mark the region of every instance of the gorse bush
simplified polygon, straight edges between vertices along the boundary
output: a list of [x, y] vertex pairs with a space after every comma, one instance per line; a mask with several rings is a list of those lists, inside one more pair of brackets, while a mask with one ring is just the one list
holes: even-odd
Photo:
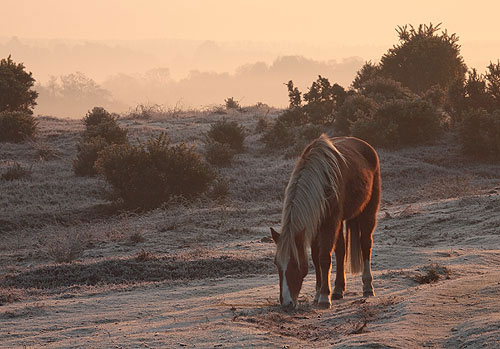
[[388, 50], [381, 59], [379, 67], [381, 75], [398, 81], [416, 93], [422, 94], [433, 86], [438, 85], [445, 90], [456, 79], [463, 79], [466, 70], [466, 66], [460, 53], [460, 46], [458, 42], [459, 37], [455, 34], [449, 35], [446, 29], [439, 33], [440, 25], [420, 25], [416, 27], [409, 25], [400, 26], [396, 29], [399, 39], [399, 43]]
[[114, 117], [102, 107], [94, 107], [91, 112], [90, 110], [86, 115], [82, 120], [82, 121], [86, 128], [88, 128], [91, 126], [95, 126], [103, 123], [116, 121], [116, 118]]
[[435, 140], [441, 132], [440, 116], [436, 108], [430, 102], [420, 99], [413, 100], [394, 100], [388, 101], [382, 104], [373, 115], [362, 114], [358, 116], [357, 120], [352, 124], [351, 129], [353, 135], [363, 139], [375, 145], [394, 148], [403, 146], [416, 145]]
[[205, 150], [205, 156], [207, 161], [211, 164], [220, 167], [224, 167], [229, 166], [232, 162], [235, 154], [235, 150], [233, 150], [229, 144], [216, 142], [207, 142]]
[[95, 137], [100, 137], [110, 144], [122, 144], [127, 142], [127, 130], [121, 129], [117, 123], [117, 119], [108, 112], [103, 107], [94, 107], [83, 119], [82, 121], [86, 128], [82, 135], [83, 140], [89, 140]]
[[103, 108], [99, 107], [94, 107], [83, 119], [82, 121], [86, 128], [82, 133], [80, 141], [77, 144], [77, 155], [73, 162], [73, 169], [76, 175], [81, 176], [93, 176], [97, 174], [94, 164], [98, 157], [98, 153], [103, 150], [108, 146], [114, 144], [125, 144], [128, 142], [127, 135], [127, 130], [121, 129], [117, 123], [116, 118]]
[[165, 133], [160, 136], [150, 139], [146, 143], [135, 146], [127, 144], [115, 144], [104, 149], [100, 154], [96, 164], [97, 169], [112, 186], [117, 196], [122, 199], [126, 207], [153, 208], [158, 206], [175, 196], [183, 196], [187, 198], [191, 198], [206, 192], [216, 176], [212, 168], [206, 163], [201, 160], [200, 155], [195, 152], [193, 147], [190, 147], [183, 143], [178, 145], [173, 145]]
[[315, 124], [330, 124], [334, 121], [337, 109], [344, 103], [347, 96], [347, 94], [343, 87], [335, 83], [336, 84], [331, 85], [328, 79], [324, 78], [320, 75], [317, 80], [313, 82], [307, 93], [304, 93], [303, 98], [305, 103], [302, 108], [307, 117], [308, 122]]
[[389, 99], [409, 99], [416, 98], [416, 95], [407, 88], [403, 86], [400, 82], [388, 78], [380, 77], [374, 77], [376, 78], [367, 81], [361, 86], [360, 90], [360, 94], [368, 97], [373, 99], [378, 102], [383, 102]]
[[471, 69], [467, 74], [467, 78], [463, 80], [457, 80], [449, 87], [448, 96], [451, 108], [459, 122], [463, 114], [469, 113], [473, 109], [483, 109], [489, 112], [500, 109], [500, 62], [495, 64], [490, 63], [485, 74], [479, 74], [476, 69]]
[[346, 100], [340, 108], [335, 119], [334, 126], [337, 133], [343, 135], [348, 135], [352, 133], [351, 130], [352, 125], [358, 118], [366, 118], [372, 116], [378, 108], [378, 104], [371, 98], [360, 94], [356, 94], [346, 98]]
[[96, 171], [94, 165], [98, 157], [99, 152], [105, 149], [110, 144], [103, 138], [98, 136], [87, 140], [85, 139], [77, 143], [77, 155], [73, 162], [73, 167], [74, 173], [78, 176], [92, 176], [98, 173]]
[[0, 142], [5, 142], [20, 143], [28, 139], [33, 138], [37, 130], [38, 122], [32, 115], [23, 111], [4, 111], [0, 113]]
[[233, 97], [229, 97], [231, 98], [225, 99], [225, 103], [226, 109], [241, 109], [241, 107], [238, 101], [236, 101]]
[[260, 116], [257, 121], [256, 127], [255, 128], [255, 132], [257, 133], [261, 133], [265, 131], [269, 127], [269, 123], [267, 119], [264, 117]]
[[464, 117], [459, 128], [459, 137], [464, 153], [484, 159], [490, 159], [496, 161], [500, 161], [500, 110], [496, 110], [491, 113], [483, 109], [479, 109], [475, 110], [470, 110]]
[[295, 140], [295, 135], [292, 127], [291, 127], [286, 123], [278, 119], [273, 125], [273, 126], [263, 133], [262, 137], [260, 139], [265, 145], [267, 149], [272, 150], [277, 150], [286, 148], [294, 144]]
[[25, 114], [33, 114], [32, 110], [36, 105], [36, 98], [38, 97], [38, 93], [32, 89], [35, 82], [31, 72], [25, 72], [25, 66], [21, 63], [17, 64], [12, 60], [10, 54], [7, 59], [0, 59], [0, 112], [7, 111], [15, 112], [19, 111]]
[[289, 101], [290, 99], [289, 109], [279, 117], [280, 121], [290, 125], [302, 125], [307, 123], [322, 124], [329, 124], [333, 122], [336, 112], [346, 99], [347, 93], [344, 88], [337, 84], [331, 85], [328, 79], [319, 75], [317, 80], [313, 82], [308, 92], [304, 93], [302, 96], [300, 91], [296, 88], [291, 80], [286, 84], [288, 91]]
[[208, 142], [216, 142], [224, 144], [228, 144], [234, 151], [238, 152], [242, 152], [244, 149], [244, 142], [246, 135], [244, 127], [240, 125], [234, 121], [229, 121], [224, 118], [216, 122], [211, 125], [209, 130], [206, 135], [208, 139]]

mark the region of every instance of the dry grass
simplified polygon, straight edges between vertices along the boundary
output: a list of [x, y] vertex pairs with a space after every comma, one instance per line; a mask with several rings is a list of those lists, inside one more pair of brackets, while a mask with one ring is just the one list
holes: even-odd
[[31, 145], [35, 151], [35, 157], [40, 160], [43, 161], [48, 161], [53, 160], [59, 157], [58, 153], [55, 151], [53, 147], [44, 140], [43, 140], [39, 138], [39, 139], [30, 142]]
[[448, 279], [450, 278], [451, 272], [447, 267], [434, 263], [423, 267], [421, 272], [414, 276], [415, 281], [420, 284], [426, 284], [435, 283], [443, 278]]
[[42, 289], [67, 287], [77, 285], [134, 284], [132, 283], [184, 280], [192, 280], [208, 278], [218, 278], [228, 276], [237, 276], [275, 272], [271, 257], [262, 258], [254, 260], [241, 258], [230, 255], [221, 255], [208, 258], [202, 258], [198, 255], [192, 257], [197, 258], [183, 259], [181, 255], [173, 256], [157, 256], [148, 251], [142, 250], [137, 255], [131, 258], [115, 258], [98, 261], [89, 261], [82, 263], [47, 265], [16, 273], [6, 275], [0, 282], [0, 286], [10, 288], [35, 288]]
[[15, 181], [17, 180], [30, 178], [32, 173], [32, 167], [28, 168], [27, 168], [19, 163], [14, 161], [15, 162], [8, 162], [6, 167], [2, 173], [0, 177], [1, 180], [8, 181]]

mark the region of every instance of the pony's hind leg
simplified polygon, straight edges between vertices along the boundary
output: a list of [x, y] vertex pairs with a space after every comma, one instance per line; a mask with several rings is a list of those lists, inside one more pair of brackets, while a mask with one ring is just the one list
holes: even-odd
[[371, 268], [371, 254], [373, 242], [373, 234], [376, 224], [376, 216], [378, 209], [380, 193], [379, 183], [380, 182], [377, 176], [374, 183], [372, 197], [367, 206], [358, 218], [361, 235], [361, 246], [363, 261], [363, 271], [362, 275], [363, 287], [363, 296], [365, 297], [374, 296], [373, 279]]
[[371, 225], [367, 221], [365, 224], [362, 220], [361, 224], [361, 246], [363, 258], [363, 270], [362, 274], [363, 288], [363, 297], [367, 297], [374, 296], [373, 279], [371, 268], [371, 251], [373, 242], [372, 235], [373, 229], [370, 233], [369, 230], [374, 228], [375, 224]]
[[334, 290], [332, 295], [332, 299], [342, 299], [344, 295], [345, 287], [346, 283], [345, 274], [345, 270], [344, 266], [346, 249], [344, 236], [343, 229], [342, 230], [343, 225], [340, 225], [340, 230], [337, 235], [338, 235], [335, 247], [336, 267], [336, 274], [335, 285]]

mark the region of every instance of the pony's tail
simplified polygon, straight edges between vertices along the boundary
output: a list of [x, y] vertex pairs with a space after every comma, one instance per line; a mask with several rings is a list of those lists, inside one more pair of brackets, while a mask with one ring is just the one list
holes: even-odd
[[363, 268], [362, 256], [361, 245], [361, 233], [358, 220], [356, 218], [346, 221], [346, 240], [347, 244], [346, 251], [346, 266], [348, 271], [353, 274], [357, 274], [361, 272]]

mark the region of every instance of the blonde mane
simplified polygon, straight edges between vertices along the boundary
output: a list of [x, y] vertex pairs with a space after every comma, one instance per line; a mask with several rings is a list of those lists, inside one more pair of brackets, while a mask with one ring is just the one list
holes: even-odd
[[304, 150], [293, 171], [285, 192], [285, 196], [282, 214], [281, 234], [276, 255], [279, 260], [283, 262], [288, 258], [293, 258], [298, 262], [299, 253], [295, 241], [296, 235], [304, 231], [304, 250], [308, 247], [316, 234], [320, 224], [327, 211], [331, 197], [327, 196], [326, 189], [339, 200], [339, 186], [341, 175], [340, 161], [345, 162], [345, 158], [326, 135], [323, 134]]

